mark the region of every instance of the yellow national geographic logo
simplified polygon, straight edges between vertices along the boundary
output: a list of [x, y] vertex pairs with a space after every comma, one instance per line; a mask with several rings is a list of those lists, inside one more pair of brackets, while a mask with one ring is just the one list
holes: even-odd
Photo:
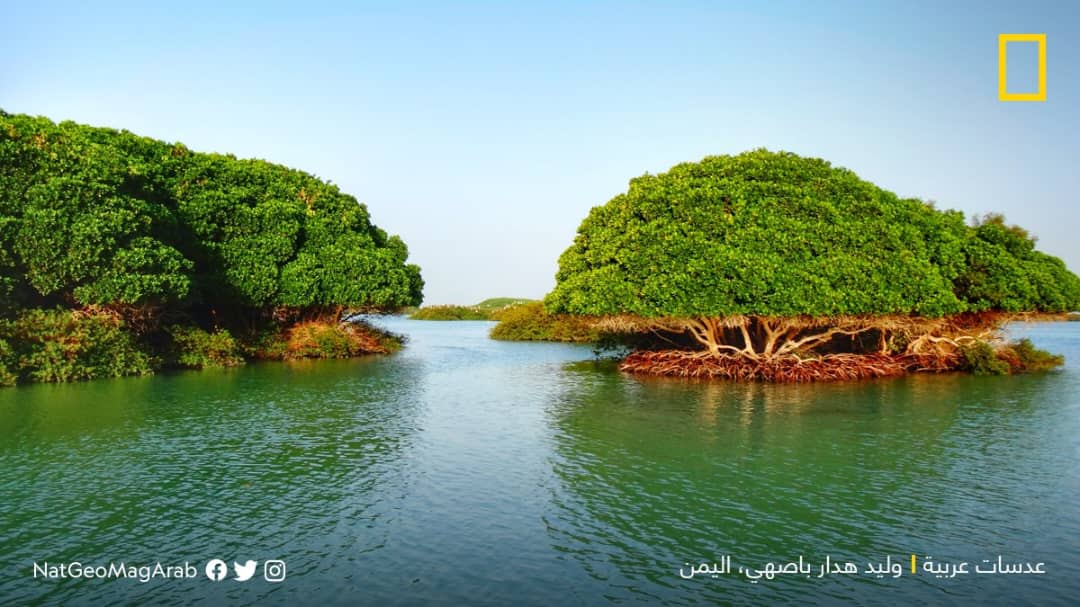
[[[999, 100], [1004, 101], [1046, 101], [1046, 34], [999, 34], [998, 39], [998, 82]], [[1009, 42], [1037, 42], [1038, 56], [1038, 90], [1033, 92], [1009, 93], [1007, 83], [1007, 47]]]

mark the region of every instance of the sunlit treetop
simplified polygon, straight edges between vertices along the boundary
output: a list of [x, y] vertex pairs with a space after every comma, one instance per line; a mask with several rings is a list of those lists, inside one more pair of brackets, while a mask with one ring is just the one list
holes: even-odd
[[261, 160], [242, 160], [228, 155], [196, 153], [179, 144], [170, 144], [120, 131], [0, 112], [0, 306], [58, 303], [72, 305], [105, 304], [147, 305], [180, 304], [251, 308], [339, 306], [391, 309], [420, 303], [423, 283], [417, 266], [408, 263], [405, 243], [372, 224], [366, 207], [334, 186], [306, 173]]
[[696, 163], [683, 163], [660, 175], [647, 175], [631, 180], [628, 191], [591, 210], [579, 228], [573, 244], [560, 256], [556, 287], [545, 302], [550, 311], [592, 315], [631, 314], [646, 317], [717, 317], [733, 315], [795, 316], [907, 314], [937, 316], [968, 311], [1055, 312], [1080, 308], [1080, 280], [1058, 259], [1035, 250], [1034, 241], [1023, 229], [1007, 226], [1001, 216], [989, 216], [974, 226], [967, 225], [961, 212], [940, 210], [918, 199], [901, 198], [823, 160], [788, 153], [756, 150], [733, 156], [713, 156]]

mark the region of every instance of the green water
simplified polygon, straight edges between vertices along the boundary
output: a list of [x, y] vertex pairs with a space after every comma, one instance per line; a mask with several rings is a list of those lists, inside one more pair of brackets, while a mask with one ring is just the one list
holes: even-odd
[[[1021, 328], [1041, 346], [1069, 356], [1065, 371], [1039, 376], [996, 378], [925, 376], [847, 384], [777, 386], [634, 379], [593, 363], [588, 347], [487, 341], [488, 322], [440, 323], [386, 319], [384, 324], [411, 337], [408, 348], [391, 358], [251, 366], [243, 369], [0, 390], [0, 605], [199, 604], [319, 605], [894, 604], [1073, 604], [1080, 595], [1080, 322]], [[905, 576], [885, 577], [786, 575], [753, 583], [742, 574], [680, 578], [685, 563], [718, 562], [726, 554], [735, 566], [758, 568], [771, 561], [836, 559], [880, 563], [888, 556], [905, 563]], [[193, 563], [198, 579], [34, 579], [33, 562], [73, 562]], [[994, 560], [1045, 562], [1046, 575], [959, 575], [951, 579], [906, 574], [911, 553], [943, 562]], [[210, 558], [260, 561], [253, 580], [210, 582], [201, 571]], [[277, 584], [262, 579], [262, 561], [285, 560], [288, 577]]]

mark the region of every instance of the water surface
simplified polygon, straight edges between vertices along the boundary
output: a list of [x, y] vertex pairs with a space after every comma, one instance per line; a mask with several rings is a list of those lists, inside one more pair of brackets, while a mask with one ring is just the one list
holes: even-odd
[[[588, 346], [491, 342], [484, 322], [425, 322], [388, 318], [382, 324], [411, 337], [407, 348], [391, 358], [253, 365], [240, 369], [0, 390], [0, 604], [59, 605], [140, 604], [400, 605], [831, 604], [1072, 604], [1080, 594], [1080, 322], [1021, 326], [1041, 347], [1066, 354], [1069, 364], [1059, 373], [1017, 377], [922, 376], [853, 383], [778, 386], [631, 378], [594, 361]], [[789, 575], [754, 583], [738, 574], [682, 579], [680, 568], [730, 555], [734, 566], [758, 568], [770, 561], [845, 559], [861, 564], [909, 558], [912, 553], [946, 563], [996, 558], [1045, 563], [1046, 575], [962, 575], [944, 580], [925, 573], [890, 577]], [[194, 580], [34, 580], [32, 563], [90, 563], [193, 563], [200, 573]], [[210, 558], [260, 561], [260, 570], [250, 582], [208, 581], [201, 569]], [[268, 558], [285, 560], [288, 577], [278, 584], [262, 580], [261, 565]]]

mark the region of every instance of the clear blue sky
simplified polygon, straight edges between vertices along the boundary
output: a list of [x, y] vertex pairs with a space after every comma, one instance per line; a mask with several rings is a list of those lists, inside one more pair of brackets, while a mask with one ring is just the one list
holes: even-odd
[[[625, 190], [629, 178], [703, 156], [766, 147], [826, 158], [902, 195], [923, 197], [970, 214], [997, 210], [1039, 236], [1040, 247], [1080, 271], [1080, 2], [586, 2], [235, 2], [34, 2], [5, 2], [0, 52], [0, 109], [123, 128], [188, 146], [284, 163], [329, 179], [367, 204], [377, 224], [403, 237], [425, 276], [427, 303], [471, 303], [492, 295], [540, 297], [553, 286], [556, 262], [589, 209]], [[1048, 34], [1048, 100], [1044, 103], [1004, 103], [997, 101], [997, 34], [1007, 32]], [[1034, 44], [1010, 47], [1010, 90], [1035, 87]]]

